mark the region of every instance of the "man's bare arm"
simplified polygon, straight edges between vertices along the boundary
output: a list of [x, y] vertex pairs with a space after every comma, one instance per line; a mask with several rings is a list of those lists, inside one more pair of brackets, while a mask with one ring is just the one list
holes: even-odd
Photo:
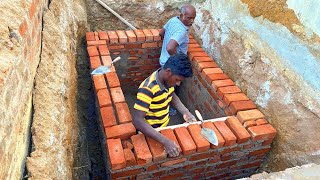
[[134, 109], [133, 118], [133, 122], [134, 126], [146, 136], [151, 138], [159, 142], [164, 145], [166, 151], [169, 155], [169, 157], [175, 157], [179, 155], [178, 147], [175, 142], [162, 135], [162, 134], [157, 131], [147, 123], [144, 119], [144, 118], [146, 114], [145, 112]]
[[188, 122], [195, 122], [196, 120], [195, 118], [185, 106], [181, 101], [178, 96], [174, 93], [173, 92], [173, 97], [171, 103], [183, 116], [184, 120]]
[[174, 40], [172, 38], [167, 45], [166, 49], [169, 54], [172, 55], [176, 54], [177, 53], [176, 48], [179, 44]]
[[160, 35], [162, 39], [164, 39], [165, 31], [165, 29], [163, 28], [159, 31], [159, 35]]

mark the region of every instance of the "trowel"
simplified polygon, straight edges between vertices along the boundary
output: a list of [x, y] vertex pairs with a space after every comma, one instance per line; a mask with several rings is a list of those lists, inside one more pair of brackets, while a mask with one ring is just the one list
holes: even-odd
[[114, 63], [122, 59], [121, 58], [120, 56], [118, 57], [113, 60], [112, 61], [110, 66], [100, 66], [93, 71], [92, 71], [91, 75], [99, 74], [103, 74], [108, 73], [110, 72], [113, 64]]
[[201, 122], [201, 135], [212, 144], [216, 146], [218, 146], [218, 141], [217, 137], [215, 133], [212, 129], [206, 128], [203, 127], [204, 120], [203, 120], [202, 116], [198, 110], [195, 110], [195, 113], [197, 117]]

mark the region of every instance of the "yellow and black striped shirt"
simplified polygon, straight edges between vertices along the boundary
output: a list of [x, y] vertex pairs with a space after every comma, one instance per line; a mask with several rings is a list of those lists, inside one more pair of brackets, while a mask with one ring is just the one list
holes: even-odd
[[139, 87], [137, 95], [137, 100], [134, 106], [135, 109], [143, 111], [147, 113], [145, 117], [145, 120], [151, 125], [156, 125], [162, 127], [166, 127], [169, 122], [170, 118], [169, 117], [169, 105], [172, 99], [172, 96], [174, 92], [174, 87], [167, 89], [161, 84], [159, 82], [158, 78], [158, 74], [159, 70], [158, 70], [154, 72], [148, 77], [148, 78], [143, 81]]

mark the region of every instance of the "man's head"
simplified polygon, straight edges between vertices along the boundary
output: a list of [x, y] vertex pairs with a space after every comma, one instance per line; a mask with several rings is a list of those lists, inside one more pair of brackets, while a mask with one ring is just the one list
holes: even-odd
[[190, 26], [192, 25], [196, 16], [196, 12], [195, 8], [191, 5], [190, 4], [186, 4], [182, 6], [180, 10], [180, 19], [184, 25], [189, 27]]
[[182, 53], [180, 53], [172, 56], [170, 56], [170, 57], [163, 67], [164, 75], [163, 79], [164, 77], [165, 86], [169, 88], [170, 87], [177, 86], [175, 85], [179, 86], [181, 82], [184, 78], [191, 77], [193, 76], [192, 67], [190, 62], [188, 56]]

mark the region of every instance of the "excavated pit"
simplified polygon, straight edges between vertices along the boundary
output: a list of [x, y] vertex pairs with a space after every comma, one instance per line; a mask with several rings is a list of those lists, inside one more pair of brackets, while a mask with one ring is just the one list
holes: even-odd
[[[41, 179], [47, 178], [72, 179], [104, 179], [113, 178], [132, 179], [165, 178], [169, 179], [180, 178], [234, 178], [247, 177], [262, 170], [281, 170], [286, 168], [311, 162], [319, 163], [319, 143], [313, 140], [320, 136], [313, 132], [318, 129], [318, 99], [311, 98], [317, 90], [308, 85], [310, 78], [296, 78], [300, 75], [289, 66], [283, 65], [283, 61], [293, 61], [302, 59], [293, 52], [289, 58], [280, 53], [274, 55], [274, 50], [290, 48], [273, 46], [259, 34], [259, 29], [250, 29], [252, 22], [259, 23], [253, 26], [269, 27], [262, 33], [268, 35], [281, 34], [285, 37], [291, 37], [290, 31], [271, 22], [280, 22], [301, 39], [312, 54], [297, 52], [312, 58], [311, 66], [315, 57], [319, 57], [318, 51], [312, 43], [320, 42], [316, 33], [312, 37], [305, 36], [301, 22], [294, 16], [295, 12], [289, 9], [290, 14], [282, 21], [280, 16], [275, 20], [268, 15], [269, 11], [261, 14], [272, 21], [266, 25], [255, 10], [261, 10], [252, 2], [248, 3], [251, 15], [247, 15], [247, 9], [238, 1], [227, 5], [217, 1], [195, 1], [198, 14], [191, 32], [188, 56], [192, 62], [195, 77], [183, 81], [179, 97], [192, 113], [197, 108], [208, 119], [229, 117], [225, 122], [212, 124], [223, 143], [217, 147], [201, 145], [197, 132], [198, 124], [178, 126], [183, 122], [181, 114], [171, 117], [169, 129], [183, 148], [179, 157], [174, 159], [168, 158], [163, 153], [157, 154], [152, 143], [163, 152], [160, 145], [132, 131], [125, 135], [114, 131], [124, 126], [133, 127], [130, 120], [121, 121], [121, 113], [117, 109], [118, 103], [112, 88], [121, 89], [124, 99], [120, 102], [128, 106], [128, 112], [132, 112], [137, 89], [140, 82], [157, 69], [161, 43], [157, 32], [170, 17], [178, 14], [177, 7], [181, 2], [145, 1], [137, 1], [133, 2], [104, 0], [137, 27], [140, 31], [129, 31], [126, 26], [94, 0], [60, 1], [43, 1], [35, 0], [16, 2], [5, 0], [0, 6], [8, 12], [8, 17], [2, 18], [3, 24], [1, 28], [2, 57], [0, 78], [2, 99], [1, 116], [2, 124], [0, 154], [0, 161], [3, 165], [0, 169], [0, 178], [20, 179], [24, 178]], [[115, 65], [114, 75], [119, 79], [120, 84], [114, 87], [109, 87], [110, 83], [107, 76], [103, 76], [106, 86], [97, 88], [95, 77], [89, 74], [93, 69], [106, 62], [104, 58], [113, 59], [119, 55], [123, 59]], [[101, 109], [112, 107], [116, 123], [106, 125], [105, 121], [110, 122], [110, 116], [101, 113]], [[110, 102], [102, 105], [98, 93], [103, 91], [109, 93]], [[107, 49], [109, 54], [102, 54], [101, 46]], [[236, 14], [225, 21], [225, 14]], [[280, 5], [287, 11], [286, 4], [282, 1]], [[290, 44], [300, 44], [288, 38]], [[133, 148], [128, 148], [128, 142], [133, 144]], [[298, 22], [296, 26], [291, 26], [291, 22]], [[277, 136], [271, 148], [271, 144], [277, 132]], [[128, 153], [134, 157], [129, 160]], [[310, 83], [319, 87], [317, 82]], [[189, 142], [194, 145], [186, 146]], [[230, 32], [223, 31], [230, 28]]]
[[[91, 70], [94, 70], [102, 65], [110, 66], [113, 59], [120, 56], [121, 60], [115, 63], [110, 72], [103, 74], [91, 75], [97, 100], [96, 106], [99, 119], [98, 124], [103, 156], [107, 177], [112, 179], [123, 178], [145, 179], [158, 178], [235, 178], [248, 177], [257, 171], [265, 162], [266, 154], [270, 149], [270, 145], [277, 131], [265, 120], [263, 115], [250, 100], [219, 67], [207, 54], [194, 39], [190, 36], [188, 56], [192, 64], [194, 76], [185, 80], [179, 89], [178, 95], [190, 111], [199, 110], [206, 120], [205, 127], [212, 128], [217, 135], [219, 142], [217, 146], [212, 145], [200, 135], [201, 126], [197, 123], [189, 124], [182, 124], [181, 115], [166, 128], [156, 128], [162, 134], [175, 141], [181, 148], [181, 154], [176, 158], [168, 158], [163, 146], [157, 142], [137, 132], [132, 122], [132, 115], [130, 114], [138, 87], [143, 80], [160, 67], [158, 62], [162, 42], [157, 29], [143, 29], [139, 30], [125, 30], [86, 32], [87, 47]], [[198, 165], [193, 167], [194, 163]]]

